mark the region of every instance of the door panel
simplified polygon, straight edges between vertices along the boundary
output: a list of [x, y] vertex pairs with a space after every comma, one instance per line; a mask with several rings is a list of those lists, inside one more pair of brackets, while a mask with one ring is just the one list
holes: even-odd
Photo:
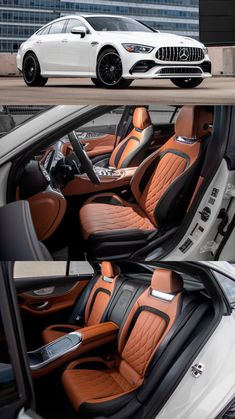
[[63, 311], [73, 307], [78, 297], [88, 282], [88, 280], [81, 280], [74, 285], [69, 285], [54, 287], [52, 294], [49, 290], [49, 294], [39, 295], [33, 291], [26, 293], [22, 293], [18, 294], [18, 298], [20, 309], [34, 316], [41, 317], [47, 316], [54, 313]]

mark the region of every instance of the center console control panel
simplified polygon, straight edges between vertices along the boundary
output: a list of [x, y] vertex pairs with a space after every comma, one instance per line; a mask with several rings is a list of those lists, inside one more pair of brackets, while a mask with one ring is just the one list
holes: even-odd
[[82, 334], [78, 332], [73, 332], [67, 334], [40, 348], [33, 351], [28, 352], [29, 365], [32, 370], [36, 370], [42, 368], [53, 361], [77, 349], [81, 345], [82, 341]]
[[122, 173], [122, 171], [113, 168], [109, 168], [94, 166], [95, 170], [95, 172], [99, 175], [97, 176], [104, 177], [109, 176], [116, 177], [120, 177]]

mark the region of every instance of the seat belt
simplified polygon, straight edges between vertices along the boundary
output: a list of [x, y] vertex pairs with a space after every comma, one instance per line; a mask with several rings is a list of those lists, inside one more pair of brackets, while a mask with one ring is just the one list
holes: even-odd
[[91, 291], [96, 282], [101, 275], [101, 272], [100, 274], [94, 275], [87, 285], [84, 290], [78, 298], [72, 313], [69, 318], [68, 323], [74, 325], [84, 325], [84, 317], [86, 305]]
[[161, 344], [157, 350], [156, 355], [149, 369], [148, 370], [148, 374], [149, 374], [159, 360], [164, 351], [168, 345], [177, 334], [185, 325], [188, 321], [191, 316], [196, 313], [199, 314], [200, 317], [206, 312], [208, 308], [208, 304], [206, 303], [200, 304], [198, 307], [198, 305], [195, 301], [191, 301], [191, 302], [187, 304], [178, 317], [172, 326], [170, 330]]

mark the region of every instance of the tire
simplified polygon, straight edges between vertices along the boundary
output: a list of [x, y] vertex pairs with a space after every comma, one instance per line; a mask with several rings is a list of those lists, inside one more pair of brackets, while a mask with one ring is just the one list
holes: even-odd
[[201, 78], [187, 78], [189, 79], [172, 78], [171, 80], [174, 85], [180, 88], [194, 88], [198, 86], [202, 83], [203, 79]]
[[23, 61], [23, 67], [22, 71], [24, 80], [27, 85], [30, 86], [37, 86], [41, 87], [45, 85], [47, 83], [48, 79], [41, 76], [41, 71], [39, 62], [35, 54], [34, 53], [31, 53], [27, 54]]
[[117, 51], [110, 48], [105, 50], [98, 56], [96, 74], [97, 72], [97, 78], [92, 80], [94, 84], [98, 87], [103, 87], [111, 89], [126, 88], [132, 83], [132, 80], [122, 78], [122, 64], [121, 59]]

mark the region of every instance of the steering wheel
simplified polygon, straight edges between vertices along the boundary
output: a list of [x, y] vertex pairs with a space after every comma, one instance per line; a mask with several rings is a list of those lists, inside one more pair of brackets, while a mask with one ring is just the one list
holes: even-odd
[[98, 175], [95, 171], [91, 160], [85, 150], [82, 146], [77, 135], [74, 130], [72, 132], [68, 134], [68, 137], [75, 153], [80, 162], [83, 169], [93, 184], [100, 184], [100, 179]]

